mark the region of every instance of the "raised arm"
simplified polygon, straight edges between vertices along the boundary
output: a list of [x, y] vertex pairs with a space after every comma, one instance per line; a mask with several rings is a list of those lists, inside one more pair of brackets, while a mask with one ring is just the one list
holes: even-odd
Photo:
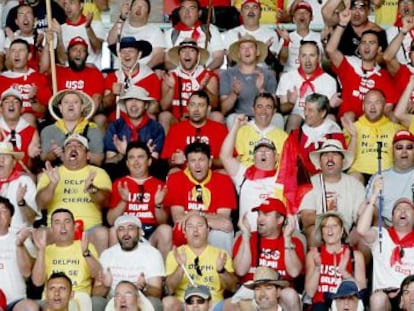
[[412, 75], [411, 74], [409, 81], [396, 106], [394, 111], [394, 115], [402, 125], [408, 128], [410, 127], [411, 121], [413, 116], [412, 114], [408, 112], [408, 110], [411, 105], [411, 97], [414, 90], [414, 76]]

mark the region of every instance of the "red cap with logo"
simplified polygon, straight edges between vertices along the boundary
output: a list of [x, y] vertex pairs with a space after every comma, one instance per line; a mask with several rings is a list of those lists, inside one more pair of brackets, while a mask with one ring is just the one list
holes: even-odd
[[393, 138], [393, 144], [399, 141], [404, 140], [408, 140], [412, 142], [414, 142], [414, 135], [410, 132], [407, 130], [401, 130], [396, 133], [395, 134]]
[[308, 11], [312, 14], [313, 12], [312, 7], [308, 2], [302, 1], [298, 3], [295, 8], [294, 11], [295, 12], [300, 9], [304, 9]]
[[285, 204], [280, 200], [279, 199], [271, 198], [267, 198], [266, 200], [261, 203], [262, 204], [252, 209], [252, 211], [261, 211], [264, 213], [268, 213], [274, 211], [275, 211], [282, 215], [286, 216], [287, 213]]
[[77, 36], [75, 37], [70, 40], [68, 45], [68, 49], [75, 45], [80, 44], [86, 47], [88, 47], [88, 43], [85, 40], [85, 39], [80, 36]]
[[257, 6], [261, 7], [261, 4], [259, 0], [244, 0], [241, 6], [242, 7], [247, 4], [249, 3], [253, 3], [259, 5]]

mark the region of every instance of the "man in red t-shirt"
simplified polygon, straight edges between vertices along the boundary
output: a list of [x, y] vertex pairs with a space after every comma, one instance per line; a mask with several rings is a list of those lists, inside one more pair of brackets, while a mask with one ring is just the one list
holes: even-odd
[[[303, 245], [299, 238], [293, 235], [295, 226], [292, 218], [287, 218], [287, 212], [284, 203], [277, 199], [269, 198], [260, 205], [254, 208], [252, 211], [258, 212], [257, 227], [257, 232], [251, 232], [249, 223], [245, 214], [240, 220], [239, 225], [241, 233], [236, 239], [233, 249], [233, 260], [236, 273], [240, 276], [242, 282], [253, 280], [253, 275], [257, 267], [269, 267], [277, 271], [283, 279], [289, 281], [292, 287], [293, 281], [304, 272], [305, 255]], [[287, 288], [281, 291], [281, 299], [288, 305], [284, 305], [284, 309], [289, 310], [296, 310], [297, 304], [298, 296], [294, 289]], [[238, 302], [238, 300], [253, 299], [253, 293], [244, 288], [236, 294], [232, 302]], [[296, 297], [296, 299], [283, 299], [283, 297]]]
[[28, 62], [31, 57], [30, 48], [29, 44], [24, 39], [15, 39], [11, 44], [9, 50], [10, 70], [3, 72], [0, 76], [0, 93], [3, 93], [8, 88], [12, 87], [19, 91], [22, 95], [23, 101], [23, 115], [26, 120], [34, 126], [36, 123], [36, 119], [43, 118], [49, 99], [52, 94], [49, 87], [49, 83], [44, 75], [28, 67]]
[[219, 156], [221, 146], [228, 132], [227, 128], [222, 124], [211, 120], [207, 118], [208, 113], [210, 109], [210, 99], [206, 91], [200, 90], [194, 92], [190, 97], [187, 104], [188, 110], [188, 120], [182, 121], [172, 126], [169, 131], [166, 137], [161, 157], [168, 160], [171, 167], [177, 167], [182, 168], [185, 164], [184, 148], [189, 144], [197, 140], [209, 144], [213, 158], [212, 166], [219, 169], [222, 165]]
[[[154, 247], [158, 249], [165, 258], [172, 246], [172, 228], [167, 224], [168, 216], [163, 207], [163, 203], [167, 188], [162, 181], [150, 175], [149, 168], [152, 162], [151, 153], [147, 145], [144, 143], [136, 141], [128, 144], [126, 151], [126, 164], [130, 174], [115, 181], [112, 187], [112, 195], [107, 218], [109, 224], [113, 225], [115, 221], [120, 215], [124, 214], [132, 215], [140, 219], [144, 233], [144, 237], [148, 239]], [[111, 229], [110, 234], [110, 244], [112, 245], [117, 243], [116, 231]]]
[[211, 229], [209, 235], [209, 243], [215, 246], [226, 250], [230, 252], [233, 244], [233, 226], [230, 216], [231, 210], [236, 209], [236, 198], [233, 184], [229, 176], [210, 169], [212, 163], [210, 146], [200, 141], [197, 141], [188, 145], [185, 149], [185, 154], [187, 163], [187, 167], [184, 171], [180, 171], [169, 175], [167, 182], [168, 191], [165, 201], [165, 205], [170, 207], [172, 219], [175, 224], [174, 237], [174, 244], [179, 245], [186, 243], [182, 230], [186, 220], [191, 211], [196, 211], [205, 215]]

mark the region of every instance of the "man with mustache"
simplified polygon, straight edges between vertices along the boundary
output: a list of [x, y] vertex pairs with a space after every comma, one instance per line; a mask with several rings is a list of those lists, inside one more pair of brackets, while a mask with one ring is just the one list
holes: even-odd
[[[76, 221], [81, 225], [89, 237], [89, 239], [96, 247], [99, 253], [108, 247], [108, 229], [102, 225], [102, 208], [107, 206], [112, 186], [110, 178], [102, 168], [91, 165], [88, 165], [89, 149], [88, 139], [78, 134], [72, 134], [65, 141], [63, 145], [62, 165], [58, 167], [53, 167], [47, 160], [44, 172], [40, 177], [38, 181], [38, 192], [36, 198], [37, 203], [42, 209], [47, 211], [48, 217], [48, 225], [51, 226], [51, 214], [58, 208], [66, 208], [72, 212]], [[52, 239], [52, 237], [48, 237], [48, 240]]]
[[321, 173], [312, 176], [311, 180], [313, 188], [304, 196], [299, 208], [300, 212], [300, 217], [309, 246], [316, 246], [314, 238], [316, 233], [314, 233], [316, 217], [328, 211], [336, 211], [342, 214], [348, 226], [348, 231], [356, 221], [358, 208], [365, 198], [365, 189], [361, 182], [347, 174], [343, 173], [344, 170], [348, 169], [352, 162], [352, 157], [350, 152], [345, 149], [339, 140], [331, 139], [327, 139], [323, 144], [321, 148], [309, 154], [312, 162], [316, 167], [321, 169]]

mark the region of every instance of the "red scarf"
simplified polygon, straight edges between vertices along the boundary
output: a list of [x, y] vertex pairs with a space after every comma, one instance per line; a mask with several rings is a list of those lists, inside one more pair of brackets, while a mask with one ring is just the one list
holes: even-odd
[[401, 264], [401, 250], [404, 248], [410, 248], [414, 247], [414, 231], [412, 231], [406, 235], [401, 239], [398, 236], [394, 228], [393, 229], [392, 227], [387, 229], [390, 237], [392, 240], [396, 245], [392, 252], [390, 260], [391, 267], [397, 263], [397, 262]]
[[14, 168], [10, 175], [5, 179], [0, 179], [0, 192], [2, 189], [4, 184], [7, 184], [14, 180], [15, 180], [20, 177], [21, 173], [15, 168]]
[[202, 25], [203, 24], [199, 21], [196, 21], [196, 22], [193, 27], [190, 27], [184, 24], [180, 21], [173, 28], [179, 31], [190, 31], [192, 30], [191, 38], [195, 40], [197, 42], [200, 36], [200, 32], [197, 29], [198, 27]]
[[259, 169], [253, 165], [246, 169], [245, 176], [247, 180], [253, 180], [262, 179], [275, 176], [276, 174], [276, 169], [272, 170], [263, 170]]
[[315, 92], [315, 88], [312, 82], [318, 77], [325, 73], [324, 72], [320, 66], [318, 65], [315, 70], [309, 78], [306, 77], [306, 73], [303, 70], [301, 66], [299, 67], [298, 72], [299, 74], [304, 80], [301, 86], [300, 85], [299, 94], [300, 98], [304, 98], [305, 95], [308, 88], [310, 88], [312, 92]]
[[66, 24], [72, 26], [78, 26], [83, 24], [86, 23], [86, 16], [82, 14], [78, 22], [73, 22], [68, 19], [66, 19]]
[[145, 113], [142, 118], [141, 122], [137, 125], [134, 125], [131, 121], [129, 117], [125, 115], [123, 115], [123, 118], [126, 124], [131, 131], [131, 140], [129, 140], [133, 142], [135, 141], [139, 141], [139, 130], [147, 125], [150, 119], [147, 113]]

